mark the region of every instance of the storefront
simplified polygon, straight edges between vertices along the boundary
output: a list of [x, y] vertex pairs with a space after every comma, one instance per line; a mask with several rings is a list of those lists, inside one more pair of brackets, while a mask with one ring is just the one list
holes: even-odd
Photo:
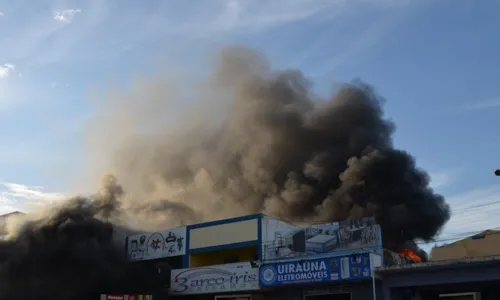
[[100, 300], [153, 300], [153, 299], [152, 295], [147, 295], [137, 294], [139, 295], [133, 294], [101, 294]]
[[264, 294], [264, 299], [270, 299], [317, 300], [361, 300], [374, 299], [373, 294], [382, 295], [380, 283], [374, 282], [372, 276], [372, 268], [375, 255], [367, 253], [355, 254], [311, 259], [291, 260], [268, 263], [263, 264], [260, 268], [259, 275], [260, 285]]
[[223, 295], [215, 296], [215, 300], [257, 300], [262, 300], [262, 295], [258, 294], [242, 294], [238, 295]]
[[435, 300], [468, 299], [495, 300], [500, 299], [500, 293], [498, 288], [500, 285], [500, 256], [491, 256], [466, 259], [435, 261], [409, 265], [403, 265], [387, 266], [376, 269], [377, 276], [381, 278], [383, 282], [384, 300], [401, 300], [412, 299]]

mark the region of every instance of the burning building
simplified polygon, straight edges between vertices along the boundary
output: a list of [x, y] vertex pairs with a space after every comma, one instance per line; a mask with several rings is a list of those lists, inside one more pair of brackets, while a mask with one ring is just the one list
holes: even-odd
[[[100, 176], [105, 171], [114, 175], [106, 177], [104, 187], [93, 197], [79, 197], [55, 206], [21, 224], [8, 225], [7, 239], [0, 244], [0, 299], [69, 299], [88, 299], [88, 291], [107, 294], [131, 281], [137, 284], [136, 290], [122, 293], [148, 294], [139, 287], [154, 281], [142, 264], [129, 264], [122, 252], [124, 236], [139, 231], [150, 232], [249, 214], [265, 214], [290, 223], [320, 224], [373, 217], [380, 226], [383, 247], [409, 256], [416, 254], [425, 261], [413, 240], [431, 240], [451, 216], [443, 197], [432, 190], [427, 173], [417, 167], [415, 160], [409, 153], [394, 147], [392, 137], [396, 125], [383, 113], [383, 99], [374, 88], [360, 81], [340, 84], [328, 98], [315, 94], [308, 79], [298, 70], [276, 70], [261, 53], [240, 46], [222, 49], [216, 58], [212, 72], [201, 82], [191, 78], [173, 81], [166, 77], [139, 82], [128, 95], [113, 94], [94, 102], [93, 114], [85, 128], [86, 167]], [[331, 248], [339, 238], [322, 232], [321, 237], [298, 231], [282, 237], [278, 253], [299, 252], [303, 240], [318, 252]], [[204, 259], [201, 254], [198, 263], [203, 264]]]
[[[164, 260], [171, 263], [172, 267], [169, 293], [171, 297], [182, 299], [246, 299], [251, 300], [267, 298], [271, 299], [280, 298], [285, 288], [287, 297], [303, 296], [309, 299], [317, 297], [312, 295], [319, 289], [342, 290], [353, 295], [353, 300], [372, 294], [372, 269], [381, 265], [382, 241], [379, 227], [372, 218], [334, 222], [309, 226], [298, 226], [261, 214], [255, 214], [240, 217], [189, 225], [157, 232], [136, 234], [127, 238], [129, 259], [135, 263], [142, 263], [147, 261]], [[323, 295], [345, 296], [348, 294], [330, 292]]]

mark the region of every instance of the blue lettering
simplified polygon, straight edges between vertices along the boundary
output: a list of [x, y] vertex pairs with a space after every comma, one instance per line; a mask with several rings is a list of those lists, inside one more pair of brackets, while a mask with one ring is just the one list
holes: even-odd
[[179, 285], [180, 289], [176, 289], [176, 292], [183, 292], [185, 291], [190, 287], [185, 283], [189, 280], [188, 279], [184, 277], [180, 277], [175, 279], [175, 283]]

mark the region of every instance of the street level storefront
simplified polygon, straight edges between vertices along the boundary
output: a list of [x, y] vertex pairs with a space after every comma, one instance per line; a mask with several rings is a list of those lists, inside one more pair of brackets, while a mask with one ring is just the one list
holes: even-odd
[[238, 263], [234, 264], [229, 264], [195, 268], [172, 270], [171, 277], [170, 296], [189, 296], [194, 299], [240, 299], [249, 300], [256, 299], [259, 289], [259, 275], [258, 268], [249, 263]]
[[377, 278], [382, 279], [383, 284], [384, 300], [408, 300], [412, 299], [433, 300], [452, 300], [456, 299], [485, 300], [500, 299], [500, 256], [442, 261], [406, 265], [386, 266], [377, 268], [375, 272]]
[[373, 293], [381, 293], [381, 285], [372, 281], [372, 265], [380, 266], [380, 259], [376, 254], [362, 253], [348, 255], [307, 259], [279, 261], [262, 264], [259, 270], [259, 282], [265, 299], [295, 299], [320, 300], [324, 299], [345, 300], [361, 300], [373, 299]]
[[139, 295], [133, 294], [101, 294], [100, 300], [153, 300], [153, 296], [151, 295], [147, 295], [137, 294]]

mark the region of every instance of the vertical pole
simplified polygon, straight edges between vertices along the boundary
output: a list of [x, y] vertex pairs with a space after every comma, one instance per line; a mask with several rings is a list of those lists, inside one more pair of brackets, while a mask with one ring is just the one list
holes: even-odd
[[373, 264], [373, 254], [370, 253], [369, 256], [371, 276], [372, 276], [372, 286], [373, 300], [377, 300], [376, 289], [376, 282], [374, 269]]

